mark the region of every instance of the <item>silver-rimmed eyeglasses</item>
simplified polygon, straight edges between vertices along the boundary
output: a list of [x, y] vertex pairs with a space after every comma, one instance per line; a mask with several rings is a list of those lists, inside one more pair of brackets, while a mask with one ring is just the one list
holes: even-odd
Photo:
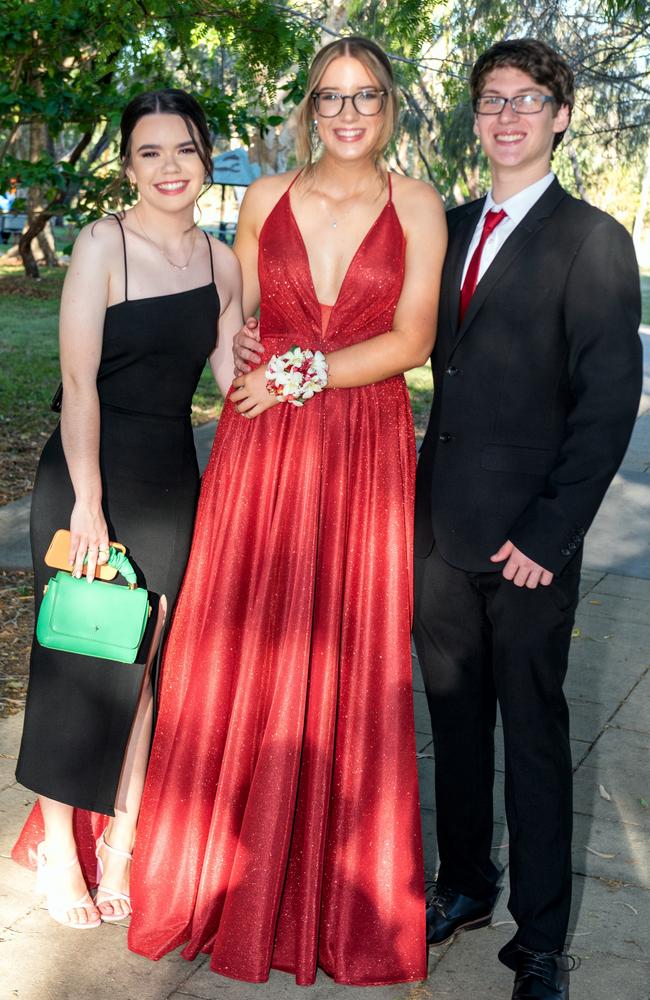
[[502, 113], [506, 105], [509, 104], [513, 112], [519, 114], [536, 114], [542, 111], [546, 103], [557, 103], [553, 96], [535, 93], [517, 95], [511, 98], [493, 95], [482, 96], [474, 100], [473, 108], [476, 114], [487, 115], [498, 115]]
[[356, 111], [363, 116], [373, 116], [378, 114], [383, 110], [388, 91], [384, 90], [367, 89], [359, 91], [352, 95], [346, 95], [332, 91], [314, 91], [311, 95], [316, 112], [323, 117], [328, 118], [336, 117], [344, 110], [346, 100], [350, 100]]

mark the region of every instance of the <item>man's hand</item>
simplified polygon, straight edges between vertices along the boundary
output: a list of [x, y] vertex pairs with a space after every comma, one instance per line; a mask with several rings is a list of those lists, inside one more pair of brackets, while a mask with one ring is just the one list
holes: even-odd
[[260, 340], [259, 327], [258, 321], [251, 317], [234, 337], [233, 342], [234, 371], [235, 377], [246, 374], [259, 365], [264, 352], [264, 348]]
[[507, 561], [501, 572], [504, 578], [513, 582], [516, 586], [534, 589], [539, 585], [547, 586], [553, 581], [553, 574], [527, 557], [508, 539], [497, 552], [490, 557], [491, 562], [498, 562]]

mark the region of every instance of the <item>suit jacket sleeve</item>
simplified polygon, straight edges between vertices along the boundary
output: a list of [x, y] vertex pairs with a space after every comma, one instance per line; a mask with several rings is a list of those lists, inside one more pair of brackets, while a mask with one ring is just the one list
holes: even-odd
[[641, 311], [638, 267], [631, 239], [625, 229], [608, 216], [601, 217], [579, 245], [568, 274], [564, 294], [564, 316], [567, 345], [567, 363], [571, 401], [564, 440], [542, 494], [535, 498], [513, 525], [508, 538], [529, 557], [557, 575], [580, 546], [627, 448], [638, 410], [642, 378], [642, 352], [638, 332]]

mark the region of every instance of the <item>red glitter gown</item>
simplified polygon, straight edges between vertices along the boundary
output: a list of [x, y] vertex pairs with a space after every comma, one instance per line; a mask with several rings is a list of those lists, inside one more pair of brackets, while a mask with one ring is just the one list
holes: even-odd
[[[313, 984], [318, 965], [338, 982], [371, 986], [426, 978], [424, 887], [411, 683], [410, 627], [412, 602], [411, 565], [415, 456], [413, 428], [406, 385], [402, 376], [359, 388], [325, 391], [300, 408], [280, 404], [250, 422], [226, 404], [203, 481], [192, 549], [163, 660], [160, 707], [139, 825], [131, 887], [134, 909], [128, 938], [131, 950], [156, 960], [183, 943], [186, 959], [209, 952], [213, 971], [252, 983], [266, 981], [271, 967], [294, 973], [298, 984]], [[325, 327], [313, 285], [306, 251], [286, 191], [269, 215], [260, 234], [261, 335], [268, 353], [282, 353], [294, 344], [331, 351], [390, 330], [403, 279], [405, 240], [389, 191], [389, 200], [357, 250]]]

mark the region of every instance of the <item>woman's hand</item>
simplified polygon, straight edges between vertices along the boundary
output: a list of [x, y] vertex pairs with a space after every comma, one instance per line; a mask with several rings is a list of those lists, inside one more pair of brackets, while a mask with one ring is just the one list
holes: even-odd
[[251, 366], [259, 366], [264, 350], [260, 337], [258, 321], [254, 318], [249, 318], [233, 339], [234, 373], [236, 377], [251, 372]]
[[253, 418], [281, 402], [280, 398], [269, 393], [266, 384], [266, 366], [260, 366], [251, 372], [240, 376], [234, 380], [233, 385], [234, 390], [229, 397], [239, 413], [248, 418]]
[[109, 539], [107, 526], [101, 506], [97, 508], [92, 508], [77, 501], [72, 512], [70, 524], [71, 541], [68, 560], [72, 568], [73, 576], [80, 578], [84, 572], [84, 560], [87, 555], [86, 575], [89, 582], [93, 580], [97, 566], [105, 564], [108, 560], [109, 552]]

